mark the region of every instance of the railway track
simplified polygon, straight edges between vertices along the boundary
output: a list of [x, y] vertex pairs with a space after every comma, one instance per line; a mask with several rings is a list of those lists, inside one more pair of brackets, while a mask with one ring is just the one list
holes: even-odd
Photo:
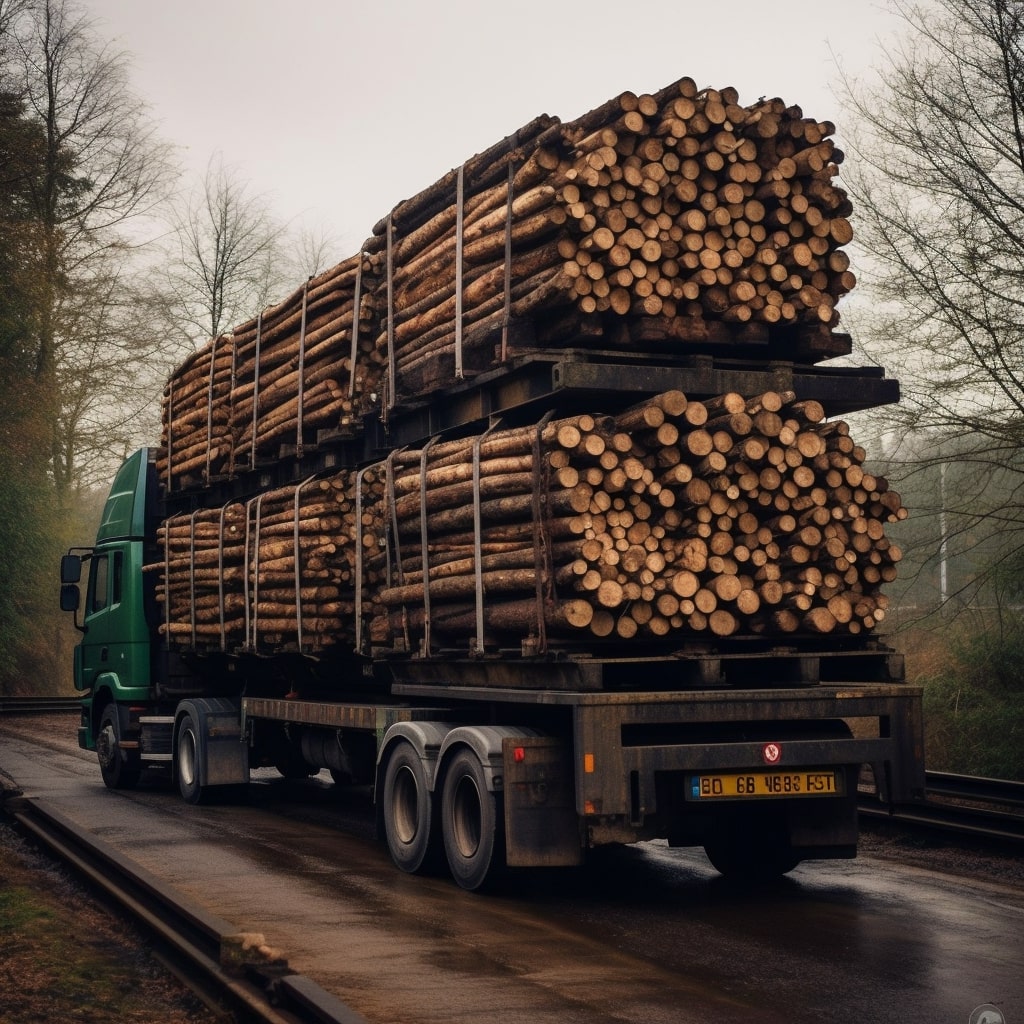
[[862, 818], [881, 821], [888, 820], [899, 826], [925, 831], [955, 834], [964, 837], [1019, 845], [1024, 844], [1024, 783], [933, 771], [926, 772], [926, 800], [920, 804], [891, 807], [879, 801], [876, 793], [861, 791], [858, 798], [859, 812]]
[[69, 697], [31, 696], [1, 696], [0, 701], [0, 717], [7, 715], [61, 713], [77, 712], [81, 705], [79, 698]]
[[54, 857], [75, 870], [88, 884], [113, 902], [152, 935], [164, 963], [208, 1005], [222, 1013], [226, 1010], [238, 1024], [364, 1024], [366, 1020], [308, 978], [290, 971], [284, 961], [268, 953], [259, 936], [241, 934], [228, 922], [206, 912], [58, 812], [33, 799], [26, 799], [0, 786], [0, 809]]

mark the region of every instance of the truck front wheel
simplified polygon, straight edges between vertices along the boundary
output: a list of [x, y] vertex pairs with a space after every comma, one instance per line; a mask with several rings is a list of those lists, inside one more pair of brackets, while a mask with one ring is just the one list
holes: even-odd
[[190, 804], [199, 804], [204, 797], [205, 787], [201, 785], [200, 737], [197, 726], [191, 715], [187, 714], [182, 718], [178, 731], [175, 746], [175, 768], [179, 791], [183, 799]]
[[395, 864], [404, 872], [415, 873], [428, 870], [436, 865], [439, 849], [433, 797], [429, 790], [425, 771], [421, 760], [412, 744], [404, 741], [395, 746], [388, 757], [383, 790], [383, 813], [385, 834], [390, 854]]
[[500, 796], [488, 790], [483, 769], [474, 752], [465, 748], [455, 756], [446, 773], [442, 798], [442, 830], [447, 860], [454, 879], [463, 889], [476, 890], [492, 883], [504, 866], [504, 814]]
[[127, 789], [134, 788], [138, 781], [141, 773], [137, 752], [127, 752], [122, 748], [118, 710], [116, 704], [108, 704], [103, 710], [96, 739], [96, 749], [102, 777], [106, 786], [111, 789]]

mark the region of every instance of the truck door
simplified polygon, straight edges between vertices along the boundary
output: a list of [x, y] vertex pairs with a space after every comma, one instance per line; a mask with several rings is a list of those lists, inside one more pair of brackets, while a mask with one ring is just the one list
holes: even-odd
[[95, 552], [91, 559], [84, 613], [85, 632], [81, 644], [81, 688], [92, 689], [101, 681], [111, 685], [115, 697], [125, 697], [124, 689], [149, 686], [148, 636], [138, 636], [140, 617], [134, 603], [139, 589], [126, 580], [126, 545], [112, 545]]

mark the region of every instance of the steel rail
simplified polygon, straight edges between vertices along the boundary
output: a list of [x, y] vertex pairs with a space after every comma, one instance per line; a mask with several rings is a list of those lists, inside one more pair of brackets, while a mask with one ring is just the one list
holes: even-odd
[[1020, 813], [1024, 814], [1024, 782], [1015, 781], [934, 771], [928, 771], [926, 775], [926, 787], [928, 794], [947, 798], [977, 801], [987, 804], [1018, 808]]
[[1018, 845], [1024, 843], [1024, 783], [930, 771], [926, 775], [926, 798], [918, 804], [891, 806], [879, 800], [877, 793], [859, 792], [858, 809], [862, 818], [893, 823], [909, 827], [958, 834], [962, 836]]
[[[71, 867], [153, 935], [172, 956], [170, 968], [208, 1003], [228, 1004], [241, 1020], [270, 1024], [367, 1024], [364, 1018], [309, 979], [292, 972], [285, 963], [245, 954], [243, 938], [235, 927], [194, 904], [110, 846], [42, 802], [6, 792], [0, 808], [54, 856]], [[176, 971], [173, 960], [184, 967]]]
[[1024, 843], [1024, 819], [1014, 815], [998, 815], [994, 812], [985, 812], [969, 808], [924, 803], [918, 806], [899, 806], [890, 810], [884, 805], [875, 800], [862, 797], [859, 802], [859, 813], [862, 818], [890, 821], [897, 825], [948, 832], [974, 838], [1000, 841], [1017, 845]]
[[68, 697], [38, 696], [0, 696], [0, 716], [11, 714], [31, 714], [66, 713], [79, 711], [81, 707], [80, 698]]

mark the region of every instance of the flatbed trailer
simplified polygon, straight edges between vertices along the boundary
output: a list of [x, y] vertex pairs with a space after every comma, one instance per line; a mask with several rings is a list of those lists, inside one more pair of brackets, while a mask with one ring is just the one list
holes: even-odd
[[794, 388], [839, 414], [896, 400], [899, 386], [873, 367], [828, 370], [781, 361], [769, 364], [704, 355], [658, 360], [571, 349], [553, 358], [525, 355], [500, 370], [453, 386], [443, 402], [404, 405], [384, 424], [371, 418], [355, 438], [321, 434], [300, 448], [282, 447], [281, 458], [210, 482], [201, 493], [160, 491], [152, 449], [132, 456], [114, 482], [95, 547], [73, 551], [64, 572], [68, 608], [77, 608], [77, 577], [83, 557], [92, 562], [82, 643], [76, 652], [76, 683], [84, 692], [80, 745], [97, 751], [107, 785], [133, 785], [144, 767], [169, 767], [185, 800], [197, 803], [218, 787], [243, 785], [253, 767], [272, 765], [291, 777], [328, 769], [337, 782], [373, 786], [379, 828], [398, 867], [415, 872], [446, 863], [460, 886], [479, 889], [507, 867], [573, 865], [599, 845], [662, 838], [675, 845], [702, 845], [722, 872], [773, 876], [807, 858], [853, 857], [857, 840], [856, 789], [866, 765], [884, 798], [897, 806], [923, 796], [921, 690], [903, 683], [903, 658], [877, 637], [741, 636], [673, 643], [563, 644], [525, 636], [517, 646], [371, 648], [311, 659], [298, 647], [268, 656], [252, 645], [230, 650], [213, 640], [181, 652], [160, 636], [162, 617], [143, 567], [162, 559], [154, 531], [170, 516], [325, 474], [344, 466], [369, 465], [399, 447], [500, 423], [533, 423], [542, 409], [623, 408], [668, 386], [701, 396]]
[[444, 684], [440, 666], [433, 681], [397, 681], [391, 690], [403, 703], [347, 703], [257, 698], [242, 699], [242, 719], [253, 733], [273, 722], [318, 744], [355, 733], [374, 736], [378, 821], [396, 861], [403, 866], [429, 864], [433, 851], [423, 843], [432, 826], [419, 817], [429, 805], [447, 824], [448, 862], [460, 883], [472, 889], [484, 881], [504, 846], [504, 863], [511, 867], [575, 865], [597, 846], [664, 837], [673, 846], [703, 846], [716, 867], [726, 873], [766, 876], [788, 870], [805, 858], [854, 857], [857, 838], [856, 793], [863, 766], [869, 766], [880, 793], [893, 804], [909, 803], [922, 795], [920, 690], [903, 684], [834, 683], [777, 688], [622, 692]]

